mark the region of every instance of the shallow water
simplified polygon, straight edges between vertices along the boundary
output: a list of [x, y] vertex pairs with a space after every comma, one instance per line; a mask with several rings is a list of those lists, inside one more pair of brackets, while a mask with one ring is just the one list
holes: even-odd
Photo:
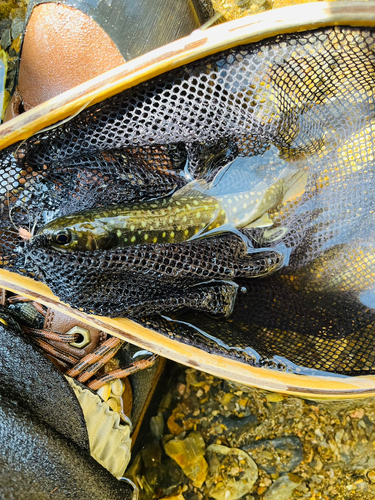
[[[310, 401], [242, 386], [175, 364], [171, 370], [168, 391], [164, 390], [159, 407], [145, 428], [140, 450], [126, 474], [140, 487], [140, 499], [165, 498], [179, 500], [194, 500], [206, 498], [233, 500], [240, 497], [249, 500], [274, 500], [305, 499], [328, 500], [372, 500], [375, 496], [375, 398], [352, 401], [322, 402]], [[246, 454], [238, 459], [238, 449]]]

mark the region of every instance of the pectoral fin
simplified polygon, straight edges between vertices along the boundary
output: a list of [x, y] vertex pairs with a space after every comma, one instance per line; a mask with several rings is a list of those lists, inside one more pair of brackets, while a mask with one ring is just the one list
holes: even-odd
[[305, 191], [309, 173], [308, 171], [302, 170], [293, 175], [286, 183], [286, 190], [283, 197], [282, 202], [283, 204], [289, 201], [297, 198], [301, 196]]
[[244, 227], [247, 228], [256, 228], [269, 227], [273, 225], [273, 221], [270, 218], [267, 212], [261, 216], [261, 217]]

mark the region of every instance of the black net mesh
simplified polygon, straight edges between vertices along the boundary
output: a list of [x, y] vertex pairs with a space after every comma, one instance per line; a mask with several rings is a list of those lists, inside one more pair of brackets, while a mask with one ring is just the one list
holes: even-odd
[[[42, 279], [61, 299], [78, 308], [98, 314], [133, 317], [177, 339], [257, 365], [298, 371], [301, 367], [347, 374], [369, 374], [374, 372], [375, 296], [374, 152], [375, 126], [374, 101], [375, 37], [371, 29], [336, 27], [277, 37], [258, 43], [236, 47], [173, 70], [85, 110], [69, 122], [2, 151], [0, 159], [1, 233], [1, 266]], [[302, 190], [290, 191], [266, 210], [270, 223], [210, 237], [177, 243], [149, 243], [108, 250], [61, 252], [52, 247], [48, 237], [37, 235], [26, 241], [19, 236], [19, 227], [34, 234], [47, 222], [62, 215], [100, 206], [106, 207], [170, 195], [192, 179], [212, 180], [223, 166], [246, 158], [256, 179], [276, 178], [282, 164], [306, 174]], [[236, 169], [237, 191], [241, 189], [243, 171]]]

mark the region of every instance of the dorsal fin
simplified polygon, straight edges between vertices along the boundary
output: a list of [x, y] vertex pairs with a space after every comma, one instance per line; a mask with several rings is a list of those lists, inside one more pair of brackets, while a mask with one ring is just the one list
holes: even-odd
[[204, 179], [197, 179], [199, 180], [194, 180], [190, 182], [178, 190], [172, 195], [172, 199], [176, 198], [185, 197], [196, 197], [201, 195], [209, 190], [209, 186]]

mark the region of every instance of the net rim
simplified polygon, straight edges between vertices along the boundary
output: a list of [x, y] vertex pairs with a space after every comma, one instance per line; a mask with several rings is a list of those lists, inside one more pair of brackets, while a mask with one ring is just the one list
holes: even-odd
[[244, 43], [254, 43], [277, 35], [315, 29], [330, 26], [375, 27], [375, 1], [357, 2], [337, 1], [339, 2], [319, 2], [283, 7], [231, 21], [209, 28], [205, 31], [197, 30], [190, 35], [147, 53], [65, 92], [5, 123], [0, 126], [0, 150], [18, 141], [27, 139], [34, 134], [89, 107], [117, 94], [163, 73], [199, 59]]
[[4, 270], [0, 270], [0, 287], [33, 299], [44, 305], [67, 315], [140, 347], [182, 364], [240, 384], [283, 394], [314, 400], [335, 400], [364, 398], [375, 396], [375, 376], [342, 376], [338, 378], [328, 375], [324, 377], [286, 373], [270, 369], [254, 367], [237, 360], [213, 354], [170, 338], [153, 330], [140, 325], [129, 319], [115, 319], [90, 315], [75, 309], [59, 300], [46, 285], [23, 276]]
[[[336, 25], [363, 26], [375, 26], [375, 2], [359, 2], [354, 4], [346, 2], [319, 2], [282, 8], [229, 22], [202, 32], [197, 31], [185, 38], [144, 55], [81, 85], [39, 106], [0, 126], [0, 149], [31, 136], [35, 132], [76, 113], [83, 108], [96, 103], [164, 72], [200, 58], [243, 43], [257, 42], [276, 35]], [[0, 287], [37, 299], [41, 303], [58, 310], [141, 347], [188, 366], [202, 370], [217, 376], [250, 386], [309, 399], [351, 399], [375, 396], [375, 376], [344, 377], [340, 378], [311, 376], [279, 372], [264, 368], [256, 368], [235, 360], [208, 353], [195, 347], [186, 345], [126, 319], [113, 319], [88, 315], [60, 302], [46, 285], [4, 270], [0, 270]]]

